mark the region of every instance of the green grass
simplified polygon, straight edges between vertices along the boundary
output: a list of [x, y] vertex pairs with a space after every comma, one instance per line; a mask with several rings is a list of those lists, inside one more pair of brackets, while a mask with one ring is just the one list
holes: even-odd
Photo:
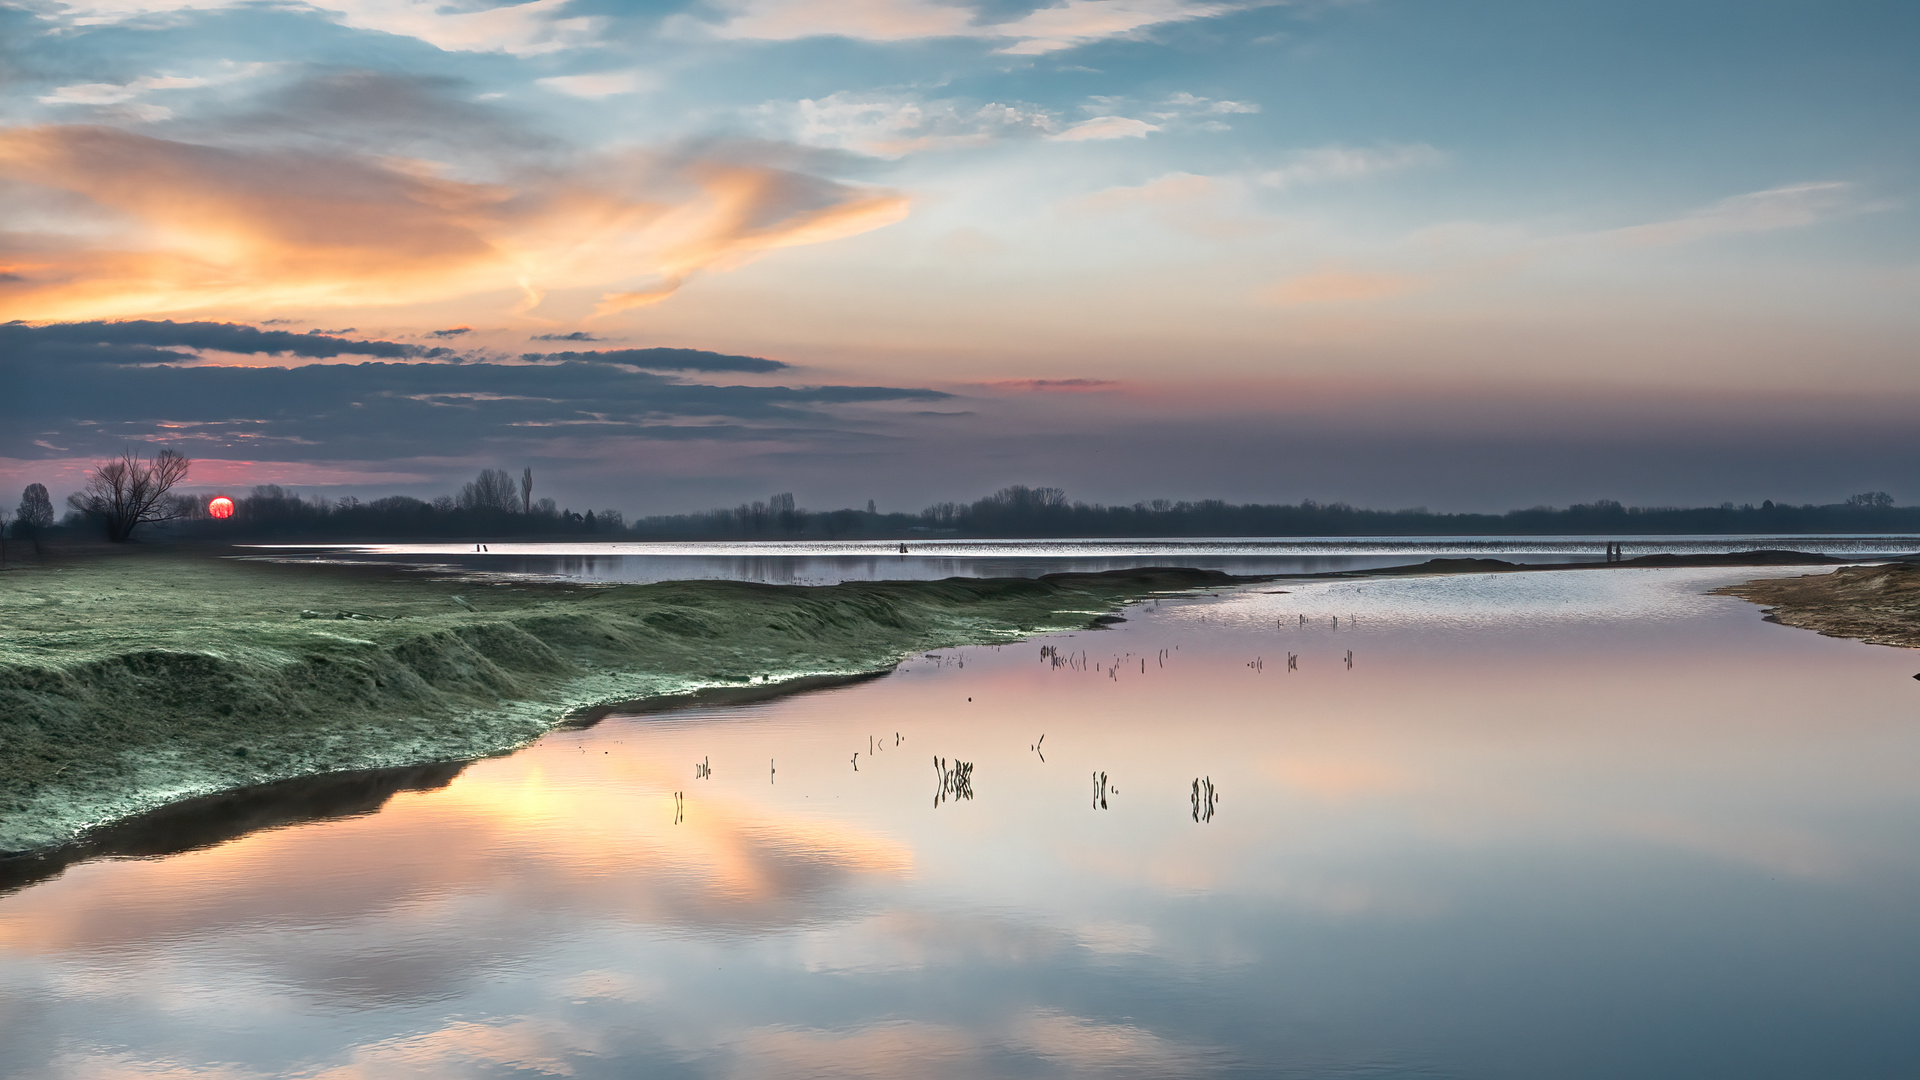
[[[1150, 571], [1023, 580], [855, 583], [815, 588], [708, 581], [605, 587], [461, 579], [392, 569], [279, 564], [132, 550], [61, 565], [8, 570], [0, 580], [0, 852], [35, 849], [67, 841], [85, 829], [192, 796], [321, 772], [456, 760], [506, 751], [535, 739], [574, 710], [704, 689], [886, 670], [917, 651], [1089, 626], [1096, 616], [1154, 592], [1218, 584], [1222, 576], [1193, 571]], [[359, 612], [373, 619], [302, 618], [302, 612]]]

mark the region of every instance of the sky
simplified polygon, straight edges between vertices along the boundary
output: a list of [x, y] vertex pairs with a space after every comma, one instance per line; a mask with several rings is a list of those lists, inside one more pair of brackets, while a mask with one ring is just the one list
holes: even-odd
[[502, 5], [424, 0], [11, 0], [0, 8], [0, 498], [34, 480], [62, 495], [102, 456], [171, 446], [195, 459], [189, 485], [209, 493], [273, 482], [315, 495], [442, 494], [485, 467], [536, 470], [536, 494], [631, 515], [699, 510], [791, 490], [802, 506], [909, 510], [1018, 483], [1056, 486], [1085, 501], [1200, 498], [1485, 511], [1609, 498], [1644, 505], [1835, 501], [1869, 489], [1920, 502], [1920, 7], [1902, 3], [1133, 0], [544, 0]]

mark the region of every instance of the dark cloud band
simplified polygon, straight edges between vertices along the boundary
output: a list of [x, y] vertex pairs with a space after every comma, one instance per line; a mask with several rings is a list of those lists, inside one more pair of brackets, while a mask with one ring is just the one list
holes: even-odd
[[[537, 363], [447, 362], [451, 351], [390, 342], [354, 341], [215, 323], [125, 322], [0, 327], [0, 376], [12, 391], [0, 398], [0, 456], [27, 457], [110, 453], [128, 441], [174, 441], [195, 457], [269, 457], [286, 460], [348, 460], [456, 456], [497, 444], [618, 435], [682, 439], [692, 433], [727, 440], [791, 436], [806, 429], [823, 436], [847, 421], [826, 411], [837, 406], [938, 400], [949, 395], [930, 389], [871, 386], [718, 386], [671, 376], [666, 371], [770, 372], [787, 366], [772, 360], [668, 348], [542, 355]], [[186, 364], [185, 348], [321, 359], [353, 354], [411, 359], [257, 367]]]

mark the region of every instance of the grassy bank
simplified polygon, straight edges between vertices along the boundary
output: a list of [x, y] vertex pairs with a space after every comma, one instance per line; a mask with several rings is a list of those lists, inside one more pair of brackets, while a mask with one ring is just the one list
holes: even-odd
[[1160, 591], [1216, 584], [1223, 575], [1167, 570], [1009, 580], [861, 583], [815, 588], [708, 582], [602, 587], [457, 579], [394, 569], [275, 564], [141, 551], [0, 573], [0, 852], [62, 843], [86, 828], [194, 796], [303, 775], [471, 758], [523, 745], [577, 710], [699, 690], [884, 670], [918, 651], [1082, 627], [1128, 602]]

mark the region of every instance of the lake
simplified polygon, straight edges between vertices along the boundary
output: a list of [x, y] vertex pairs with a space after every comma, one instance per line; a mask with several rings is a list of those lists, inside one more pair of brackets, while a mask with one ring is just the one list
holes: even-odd
[[745, 580], [776, 584], [823, 585], [852, 580], [935, 580], [951, 577], [1032, 577], [1054, 572], [1099, 572], [1150, 566], [1191, 567], [1241, 575], [1353, 572], [1415, 563], [1438, 557], [1494, 558], [1516, 563], [1604, 562], [1607, 545], [1618, 542], [1627, 558], [1656, 553], [1695, 554], [1766, 550], [1789, 550], [1849, 558], [1920, 553], [1920, 535], [1857, 535], [1771, 536], [1532, 536], [1260, 538], [1105, 540], [967, 540], [933, 537], [903, 541], [805, 540], [650, 542], [516, 542], [478, 543], [304, 544], [252, 545], [243, 550], [280, 561], [397, 563], [440, 572], [455, 571], [494, 577], [560, 578], [604, 583], [699, 579]]
[[621, 715], [554, 733], [516, 754], [423, 774], [330, 812], [173, 854], [88, 861], [0, 896], [0, 1074], [78, 1078], [1267, 1076], [1274, 1077], [1871, 1077], [1920, 1075], [1920, 657], [1768, 624], [1755, 606], [1706, 591], [1777, 570], [1601, 570], [1257, 584], [1137, 606], [1114, 628], [918, 657], [884, 678], [770, 700]]

